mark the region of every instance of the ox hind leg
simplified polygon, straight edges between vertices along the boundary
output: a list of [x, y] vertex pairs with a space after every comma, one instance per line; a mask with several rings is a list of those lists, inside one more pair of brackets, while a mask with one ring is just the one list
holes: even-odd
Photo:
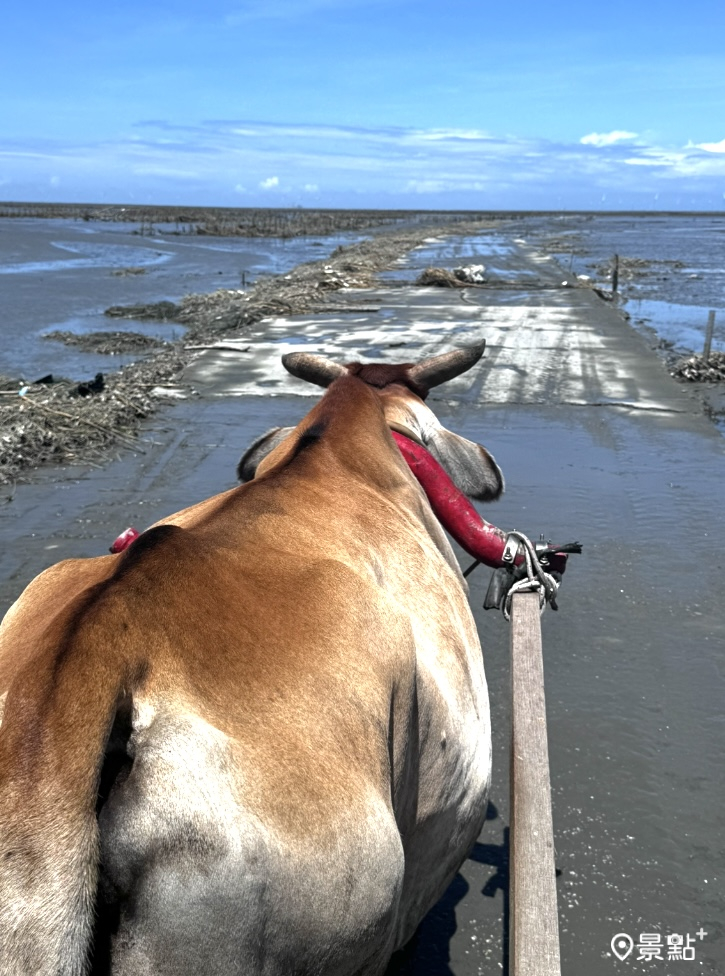
[[101, 870], [92, 976], [163, 976], [216, 976], [263, 971], [263, 960], [259, 958], [262, 932], [260, 909], [263, 892], [265, 845], [258, 829], [241, 816], [232, 780], [230, 751], [226, 736], [193, 715], [160, 714], [137, 703], [133, 715], [120, 713], [104, 766], [99, 799]]
[[349, 810], [349, 819], [325, 851], [316, 843], [294, 847], [286, 845], [239, 801], [244, 787], [240, 761], [227, 737], [196, 715], [147, 710], [137, 704], [132, 725], [121, 715], [107, 762], [106, 797], [102, 796], [99, 817], [101, 841], [101, 885], [93, 976], [237, 976], [327, 973], [333, 976], [381, 976], [392, 951], [404, 871], [402, 846], [396, 824], [384, 799], [366, 796], [363, 808]]

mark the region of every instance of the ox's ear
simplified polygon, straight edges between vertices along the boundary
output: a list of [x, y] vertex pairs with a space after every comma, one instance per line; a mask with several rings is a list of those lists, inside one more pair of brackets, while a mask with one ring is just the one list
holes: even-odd
[[274, 427], [256, 439], [245, 452], [239, 462], [237, 469], [238, 479], [243, 482], [253, 481], [258, 466], [265, 457], [269, 454], [294, 431], [295, 427]]
[[425, 432], [425, 446], [446, 471], [459, 489], [468, 496], [483, 501], [493, 501], [499, 498], [504, 490], [505, 484], [503, 474], [494, 458], [485, 448], [438, 425]]

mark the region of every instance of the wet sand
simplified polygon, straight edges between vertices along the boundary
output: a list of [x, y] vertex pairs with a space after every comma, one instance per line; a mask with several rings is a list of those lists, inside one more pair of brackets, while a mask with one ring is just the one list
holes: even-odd
[[[3, 610], [38, 571], [61, 557], [100, 554], [128, 523], [144, 528], [159, 517], [232, 485], [238, 456], [251, 439], [272, 425], [296, 423], [310, 407], [315, 391], [285, 376], [277, 363], [282, 352], [298, 347], [348, 358], [410, 359], [484, 336], [490, 344], [481, 367], [431, 396], [431, 403], [445, 425], [490, 447], [505, 472], [508, 489], [502, 501], [480, 511], [499, 526], [586, 544], [563, 584], [559, 612], [544, 615], [547, 694], [564, 974], [607, 976], [618, 966], [608, 946], [614, 933], [679, 933], [708, 932], [696, 945], [698, 972], [718, 974], [725, 964], [723, 725], [725, 613], [720, 593], [725, 536], [720, 511], [725, 474], [725, 443], [686, 388], [672, 379], [645, 340], [591, 290], [563, 288], [560, 266], [503, 233], [436, 244], [414, 251], [378, 288], [337, 292], [336, 301], [379, 308], [376, 312], [333, 313], [266, 320], [234, 348], [203, 350], [182, 379], [189, 398], [156, 414], [140, 440], [144, 453], [126, 452], [103, 469], [46, 469], [1, 509], [0, 597]], [[504, 939], [508, 805], [508, 625], [497, 615], [480, 610], [489, 574], [478, 569], [471, 579], [471, 600], [483, 642], [492, 702], [495, 766], [491, 818], [449, 893], [424, 923], [412, 951], [390, 969], [410, 974], [499, 973], [506, 960]], [[429, 265], [452, 267], [459, 263], [495, 263], [508, 289], [426, 290], [403, 284]], [[629, 958], [628, 973], [654, 972], [656, 964]]]

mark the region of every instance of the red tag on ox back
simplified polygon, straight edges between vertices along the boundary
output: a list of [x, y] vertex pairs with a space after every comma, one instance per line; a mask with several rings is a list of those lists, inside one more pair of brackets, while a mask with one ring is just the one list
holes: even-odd
[[109, 550], [112, 553], [117, 553], [121, 552], [130, 546], [141, 533], [133, 527], [127, 527], [115, 540]]

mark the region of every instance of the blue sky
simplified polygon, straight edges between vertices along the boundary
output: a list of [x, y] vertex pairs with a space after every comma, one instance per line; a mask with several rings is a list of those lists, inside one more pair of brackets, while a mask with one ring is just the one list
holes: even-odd
[[118, 3], [28, 0], [4, 10], [0, 79], [0, 198], [7, 200], [130, 202], [212, 205], [502, 209], [725, 209], [725, 4], [720, 0], [633, 0], [584, 5], [572, 3], [400, 0], [173, 0]]

